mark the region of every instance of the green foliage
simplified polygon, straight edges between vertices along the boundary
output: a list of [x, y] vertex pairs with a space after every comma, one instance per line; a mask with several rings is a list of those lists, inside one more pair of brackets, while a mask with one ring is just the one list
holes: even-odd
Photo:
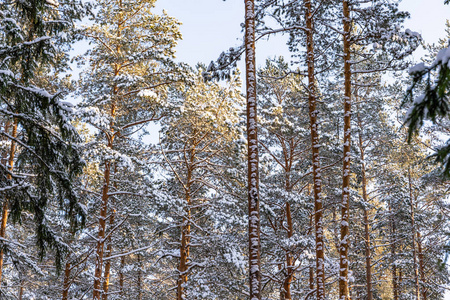
[[[12, 221], [21, 222], [23, 211], [32, 212], [34, 217], [36, 240], [39, 251], [39, 256], [43, 258], [48, 248], [55, 250], [55, 261], [58, 271], [64, 253], [67, 249], [66, 245], [60, 241], [59, 233], [54, 231], [47, 219], [47, 211], [52, 202], [56, 202], [64, 217], [69, 219], [74, 230], [84, 223], [85, 216], [73, 186], [74, 179], [81, 171], [83, 164], [76, 144], [81, 140], [70, 122], [73, 116], [71, 105], [62, 101], [66, 93], [62, 81], [50, 82], [50, 78], [67, 67], [67, 55], [64, 51], [69, 46], [61, 37], [65, 35], [74, 37], [73, 23], [82, 16], [85, 7], [74, 1], [63, 1], [59, 4], [38, 0], [31, 1], [1, 1], [0, 6], [0, 26], [2, 30], [0, 34], [0, 117], [3, 124], [0, 133], [7, 147], [3, 149], [0, 173], [0, 184], [3, 189], [4, 201], [8, 201], [10, 206]], [[8, 164], [9, 148], [12, 143], [17, 144], [13, 169]], [[18, 132], [17, 136], [13, 136], [6, 125], [17, 122]], [[1, 245], [6, 251], [10, 248], [5, 242]]]

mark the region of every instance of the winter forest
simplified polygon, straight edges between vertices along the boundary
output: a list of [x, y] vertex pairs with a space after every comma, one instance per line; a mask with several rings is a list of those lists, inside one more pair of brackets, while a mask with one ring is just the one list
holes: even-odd
[[[438, 43], [430, 43], [404, 25], [410, 14], [399, 9], [397, 0], [243, 0], [241, 35], [212, 61], [200, 61], [195, 65], [176, 60], [176, 46], [183, 38], [182, 21], [155, 7], [157, 0], [0, 0], [0, 299], [189, 300], [443, 300], [450, 287], [448, 257], [450, 250], [450, 22]], [[288, 57], [281, 54], [263, 61], [254, 60], [262, 41], [281, 35], [287, 37]], [[418, 48], [426, 52], [419, 60], [412, 56]], [[86, 49], [76, 49], [83, 42]]]

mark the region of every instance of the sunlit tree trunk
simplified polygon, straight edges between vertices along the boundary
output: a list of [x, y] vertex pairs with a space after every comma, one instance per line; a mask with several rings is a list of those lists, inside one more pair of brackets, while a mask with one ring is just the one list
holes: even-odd
[[[108, 259], [105, 264], [104, 273], [102, 300], [107, 300], [108, 298], [108, 291], [109, 289], [110, 277], [111, 261], [112, 260]], [[108, 239], [108, 243], [105, 257], [108, 258], [112, 255], [112, 245], [111, 236], [109, 236]], [[116, 211], [114, 208], [113, 211], [110, 216], [109, 223], [110, 228], [112, 228], [114, 224]], [[117, 171], [116, 169], [115, 172]]]
[[349, 237], [349, 215], [350, 193], [350, 170], [351, 148], [351, 68], [350, 61], [351, 57], [350, 48], [350, 14], [348, 0], [343, 0], [343, 25], [344, 29], [343, 33], [344, 55], [344, 126], [343, 169], [342, 199], [340, 232], [341, 234], [339, 249], [339, 256], [340, 260], [339, 269], [339, 300], [346, 300], [350, 299], [348, 281], [348, 270], [349, 264], [348, 259]]
[[[101, 286], [103, 266], [104, 247], [106, 232], [106, 223], [108, 208], [111, 171], [111, 160], [106, 160], [104, 164], [103, 185], [101, 203], [101, 209], [99, 219], [99, 230], [97, 244], [94, 279], [93, 296], [94, 300], [100, 299], [103, 290]], [[107, 146], [109, 149], [113, 149], [113, 144], [115, 135], [114, 126], [114, 120], [116, 116], [117, 105], [116, 104], [118, 92], [118, 87], [114, 84], [112, 91], [113, 102], [111, 103], [110, 114], [111, 119], [110, 126], [110, 131], [106, 137], [108, 142]], [[116, 63], [114, 66], [114, 76], [118, 76], [120, 72], [120, 66]]]
[[249, 300], [257, 300], [261, 299], [261, 287], [260, 228], [259, 195], [259, 157], [257, 127], [256, 76], [255, 53], [255, 15], [254, 0], [245, 0], [245, 51], [246, 73], [247, 121], [248, 159], [248, 176], [247, 180], [248, 186], [248, 211], [249, 225], [248, 229], [249, 233], [249, 283], [250, 289]]

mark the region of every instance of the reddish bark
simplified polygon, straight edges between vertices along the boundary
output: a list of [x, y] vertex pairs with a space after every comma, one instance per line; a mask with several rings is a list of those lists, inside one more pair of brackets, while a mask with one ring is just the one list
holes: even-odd
[[[291, 292], [291, 283], [294, 277], [295, 273], [294, 259], [289, 251], [286, 251], [286, 275], [285, 279], [283, 283], [283, 290], [281, 294], [281, 299], [284, 300], [290, 300], [292, 299]], [[293, 235], [293, 223], [291, 214], [291, 210], [289, 202], [286, 202], [286, 216], [288, 228], [287, 233], [288, 238], [291, 238]]]
[[313, 182], [314, 207], [316, 254], [316, 282], [317, 300], [325, 300], [325, 281], [324, 258], [323, 221], [323, 206], [321, 194], [321, 174], [319, 150], [320, 145], [317, 118], [318, 112], [316, 106], [317, 101], [316, 97], [315, 72], [314, 39], [314, 32], [312, 6], [310, 0], [305, 0], [306, 16], [306, 29], [308, 76], [308, 92], [309, 112], [312, 152]]
[[[109, 288], [110, 278], [111, 260], [107, 260], [105, 264], [103, 287], [103, 289], [102, 300], [107, 300], [108, 298], [108, 292]], [[109, 236], [108, 241], [106, 256], [106, 258], [110, 257], [112, 253], [112, 245], [111, 236]], [[116, 210], [114, 209], [110, 217], [109, 223], [110, 229], [113, 226], [115, 219]], [[115, 172], [117, 171], [116, 169]]]
[[67, 261], [65, 267], [64, 276], [63, 287], [62, 300], [67, 300], [68, 298], [69, 291], [70, 285], [70, 281], [71, 265], [69, 261], [69, 254], [67, 257]]

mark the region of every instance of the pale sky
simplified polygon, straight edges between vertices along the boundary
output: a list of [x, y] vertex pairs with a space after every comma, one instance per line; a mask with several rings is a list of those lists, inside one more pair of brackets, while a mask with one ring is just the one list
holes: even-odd
[[[220, 53], [230, 47], [239, 45], [242, 34], [240, 25], [243, 21], [244, 9], [244, 0], [158, 0], [156, 4], [156, 10], [165, 9], [169, 15], [173, 16], [183, 23], [181, 30], [183, 37], [177, 48], [177, 60], [194, 65], [198, 62], [208, 63], [218, 57]], [[450, 6], [443, 4], [444, 0], [403, 0], [400, 5], [400, 9], [410, 12], [411, 18], [405, 22], [405, 27], [422, 34], [425, 41], [432, 43], [445, 36], [445, 20], [450, 17]], [[288, 58], [289, 54], [285, 42], [287, 37], [280, 37], [258, 43], [257, 51], [257, 64], [262, 65], [267, 57], [271, 57], [282, 54]], [[418, 50], [417, 59], [425, 52]]]
[[[165, 9], [169, 15], [173, 16], [183, 23], [181, 27], [183, 38], [177, 47], [177, 60], [188, 63], [194, 66], [198, 61], [207, 64], [212, 60], [217, 59], [220, 53], [230, 47], [239, 45], [242, 34], [240, 24], [243, 20], [244, 10], [244, 0], [159, 0], [156, 5], [157, 10]], [[405, 22], [405, 27], [420, 33], [427, 43], [432, 43], [445, 36], [445, 20], [450, 17], [450, 6], [443, 4], [444, 0], [403, 0], [400, 6], [401, 10], [410, 12], [411, 18]], [[262, 65], [267, 57], [283, 54], [287, 59], [289, 55], [285, 42], [287, 37], [273, 38], [269, 42], [263, 41], [257, 45], [257, 65]], [[418, 61], [425, 52], [420, 49], [414, 56]], [[446, 294], [445, 300], [450, 300], [450, 293]], [[243, 69], [242, 61], [239, 68]]]

